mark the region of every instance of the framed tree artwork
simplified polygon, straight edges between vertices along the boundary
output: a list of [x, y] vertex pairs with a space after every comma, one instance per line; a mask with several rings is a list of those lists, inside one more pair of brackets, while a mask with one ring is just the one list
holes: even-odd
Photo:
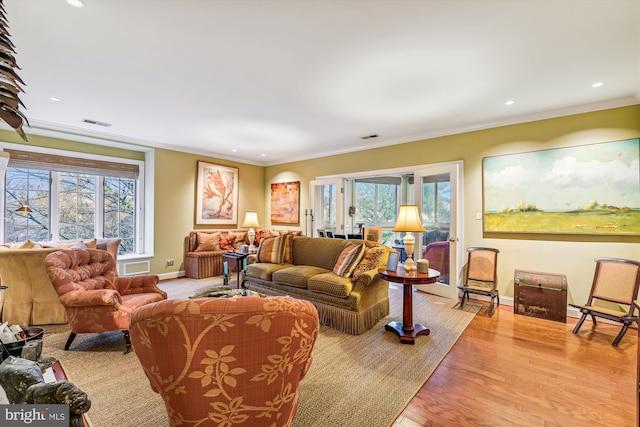
[[288, 182], [271, 184], [271, 224], [299, 224], [299, 199], [300, 181]]
[[238, 168], [224, 166], [198, 161], [198, 169], [196, 191], [196, 224], [234, 224], [238, 223], [237, 216], [238, 186]]

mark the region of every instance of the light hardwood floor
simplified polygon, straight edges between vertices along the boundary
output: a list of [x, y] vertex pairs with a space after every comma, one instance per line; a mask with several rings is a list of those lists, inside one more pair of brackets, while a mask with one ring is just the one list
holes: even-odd
[[438, 426], [541, 426], [549, 427], [570, 426], [636, 426], [637, 379], [637, 329], [630, 329], [617, 348], [610, 344], [619, 330], [619, 326], [600, 322], [594, 329], [588, 318], [577, 336], [571, 333], [578, 319], [568, 318], [567, 324], [513, 314], [513, 307], [501, 305], [491, 318], [486, 317], [486, 303], [437, 369], [395, 422], [393, 427]]

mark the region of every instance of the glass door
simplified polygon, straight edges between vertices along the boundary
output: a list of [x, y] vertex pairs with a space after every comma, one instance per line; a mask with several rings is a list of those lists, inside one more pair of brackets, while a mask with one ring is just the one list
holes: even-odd
[[312, 214], [310, 228], [307, 234], [310, 236], [319, 237], [321, 233], [325, 233], [330, 232], [334, 234], [344, 234], [344, 179], [321, 179], [310, 181], [310, 190], [311, 210]]
[[441, 272], [439, 282], [429, 285], [415, 285], [416, 289], [449, 298], [457, 298], [458, 294], [459, 270], [463, 258], [462, 247], [458, 238], [458, 232], [462, 230], [461, 222], [462, 216], [457, 214], [462, 208], [462, 171], [463, 165], [461, 161], [430, 166], [415, 171], [414, 180], [414, 191], [415, 203], [419, 206], [424, 226], [427, 231], [416, 236], [414, 259], [426, 258], [430, 260], [430, 267]]

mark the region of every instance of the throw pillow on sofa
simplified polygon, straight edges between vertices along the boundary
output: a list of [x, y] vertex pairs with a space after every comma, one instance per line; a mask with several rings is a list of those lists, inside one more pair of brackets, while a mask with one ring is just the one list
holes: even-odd
[[240, 249], [241, 245], [248, 244], [248, 232], [246, 231], [242, 231], [240, 232], [230, 232], [229, 235], [231, 236], [235, 236], [235, 240], [231, 243], [233, 243], [233, 249]]
[[27, 240], [24, 242], [18, 242], [10, 244], [9, 249], [36, 249], [41, 248], [41, 246], [31, 240]]
[[341, 277], [350, 277], [358, 264], [364, 255], [366, 249], [364, 244], [358, 245], [348, 242], [347, 244], [340, 254], [336, 263], [332, 272]]
[[285, 236], [279, 236], [277, 237], [270, 237], [262, 239], [256, 256], [257, 262], [281, 264], [284, 258], [284, 250]]
[[234, 249], [234, 245], [233, 245], [236, 240], [236, 236], [234, 235], [226, 235], [228, 236], [223, 236], [220, 238], [219, 245], [220, 249], [225, 250], [232, 250]]
[[211, 233], [197, 232], [197, 238], [198, 246], [196, 247], [195, 252], [210, 251], [215, 251], [220, 250], [219, 244], [221, 236], [221, 233]]
[[363, 273], [376, 267], [385, 251], [385, 246], [374, 246], [367, 249], [362, 259], [358, 264], [354, 270], [352, 276], [352, 281], [355, 283]]
[[289, 233], [282, 235], [284, 239], [283, 258], [283, 262], [288, 263], [293, 263], [293, 239], [296, 235]]

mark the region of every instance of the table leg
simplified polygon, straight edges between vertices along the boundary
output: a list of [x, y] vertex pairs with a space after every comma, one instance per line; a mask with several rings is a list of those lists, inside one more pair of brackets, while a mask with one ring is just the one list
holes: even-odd
[[396, 333], [399, 337], [401, 343], [410, 344], [415, 344], [415, 338], [420, 335], [430, 335], [430, 330], [421, 324], [413, 324], [413, 316], [412, 312], [413, 306], [412, 302], [413, 290], [413, 285], [403, 285], [404, 290], [403, 297], [403, 320], [402, 324], [398, 322], [393, 321], [384, 326], [386, 330]]

